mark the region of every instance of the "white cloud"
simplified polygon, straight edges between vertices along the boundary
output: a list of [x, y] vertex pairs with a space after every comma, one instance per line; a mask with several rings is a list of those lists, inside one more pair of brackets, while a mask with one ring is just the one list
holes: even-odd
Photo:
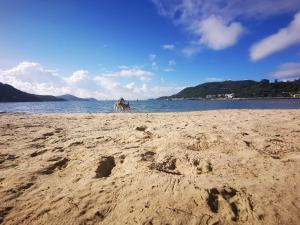
[[73, 73], [70, 77], [66, 78], [66, 81], [70, 83], [74, 83], [72, 84], [76, 83], [81, 82], [86, 79], [87, 79], [88, 75], [88, 71], [84, 70], [80, 70], [73, 72]]
[[268, 56], [274, 53], [285, 49], [300, 42], [300, 12], [298, 12], [294, 17], [293, 21], [286, 27], [278, 31], [277, 33], [265, 38], [252, 46], [250, 50], [250, 56], [253, 61], [259, 60]]
[[108, 77], [116, 77], [125, 78], [136, 77], [143, 81], [146, 81], [151, 80], [154, 74], [152, 72], [141, 69], [139, 67], [135, 67], [129, 68], [130, 67], [126, 68], [125, 68], [118, 71], [107, 73], [105, 73], [101, 76]]
[[119, 86], [119, 83], [118, 83], [111, 78], [104, 76], [97, 76], [93, 79], [96, 81], [99, 81], [102, 86], [109, 90], [112, 90]]
[[221, 17], [227, 21], [231, 21], [239, 17], [248, 18], [264, 18], [289, 12], [294, 12], [298, 9], [300, 9], [300, 0], [229, 0], [231, 1], [225, 0], [151, 0], [157, 7], [159, 14], [170, 18], [177, 24], [185, 24], [188, 22], [198, 21], [206, 18], [212, 15], [216, 15]]
[[185, 87], [175, 86], [158, 86], [160, 85], [149, 86], [145, 83], [143, 83], [139, 85], [137, 83], [133, 82], [123, 85], [120, 83], [111, 78], [101, 76], [97, 76], [94, 81], [98, 81], [101, 87], [102, 93], [106, 96], [108, 97], [105, 98], [116, 99], [122, 97], [126, 99], [141, 99], [156, 98], [162, 96], [175, 94], [176, 93], [183, 89]]
[[39, 63], [25, 61], [20, 63], [17, 66], [7, 70], [3, 70], [2, 72], [2, 76], [4, 76], [8, 79], [11, 78], [16, 77], [21, 80], [42, 83], [55, 83], [60, 82], [60, 78], [57, 76], [57, 72], [54, 70], [48, 70], [43, 68]]
[[132, 83], [128, 83], [125, 87], [129, 89], [133, 89], [134, 88], [135, 82], [130, 82]]
[[174, 50], [175, 46], [174, 44], [166, 44], [161, 46], [163, 47], [161, 48], [168, 50]]
[[285, 63], [280, 65], [275, 72], [272, 73], [272, 75], [274, 78], [283, 79], [291, 79], [300, 78], [300, 63], [290, 62], [289, 63]]
[[[155, 93], [150, 89], [145, 82], [151, 80], [154, 75], [152, 72], [140, 69], [139, 67], [126, 67], [126, 69], [121, 69], [121, 70], [109, 73], [105, 73], [98, 75], [93, 79], [98, 82], [103, 92], [106, 96], [110, 96], [111, 99], [116, 99], [122, 97], [126, 99], [145, 99], [149, 98], [153, 96], [156, 97], [160, 96], [159, 93]], [[128, 78], [135, 78], [138, 82], [131, 81], [131, 82], [123, 84], [121, 82], [122, 80], [116, 78], [122, 78], [128, 80]]]
[[23, 62], [12, 68], [4, 70], [0, 70], [0, 82], [9, 84], [23, 91], [36, 94], [53, 95], [72, 94], [81, 97], [93, 97], [99, 99], [116, 99], [122, 97], [126, 99], [142, 99], [155, 98], [164, 95], [170, 95], [176, 93], [184, 87], [172, 86], [149, 85], [148, 81], [154, 77], [153, 73], [142, 69], [138, 67], [131, 67], [125, 66], [114, 72], [106, 72], [96, 76], [91, 76], [87, 70], [78, 70], [74, 72], [69, 76], [60, 76], [57, 71], [45, 69], [43, 66], [38, 63], [32, 62]]
[[180, 25], [193, 36], [190, 45], [182, 50], [185, 55], [191, 56], [199, 52], [201, 50], [195, 45], [204, 45], [215, 50], [223, 49], [234, 45], [238, 41], [238, 37], [242, 34], [243, 25], [237, 20], [257, 18], [264, 18], [289, 12], [295, 12], [295, 10], [300, 9], [300, 0], [229, 0], [153, 0], [151, 1], [156, 5], [160, 15], [170, 18], [175, 25]]
[[[126, 99], [141, 99], [156, 98], [165, 95], [170, 95], [176, 93], [184, 87], [176, 86], [163, 86], [155, 85], [151, 86], [146, 82], [155, 77], [153, 73], [149, 71], [143, 70], [138, 67], [126, 67], [126, 69], [120, 70], [109, 74], [105, 73], [99, 75], [94, 78], [95, 81], [99, 82], [101, 89], [106, 96], [110, 96], [110, 98], [115, 99], [122, 97]], [[123, 84], [122, 85], [121, 80], [117, 80], [116, 78], [137, 78], [137, 82], [133, 81]], [[168, 65], [175, 66], [176, 62], [173, 60], [169, 60]], [[156, 56], [151, 58], [155, 61]]]
[[7, 83], [12, 85], [17, 88], [31, 93], [40, 94], [60, 94], [68, 89], [64, 87], [64, 80], [59, 77], [56, 71], [44, 69], [39, 63], [25, 61], [20, 63], [16, 66], [10, 69], [0, 71], [0, 82]]
[[216, 50], [220, 50], [231, 46], [235, 44], [242, 33], [243, 32], [243, 28], [241, 24], [237, 22], [226, 24], [224, 22], [221, 18], [212, 15], [212, 16], [208, 17], [208, 18], [201, 21], [198, 26], [198, 30], [194, 30], [200, 35], [200, 39], [199, 42], [206, 45], [210, 48]]

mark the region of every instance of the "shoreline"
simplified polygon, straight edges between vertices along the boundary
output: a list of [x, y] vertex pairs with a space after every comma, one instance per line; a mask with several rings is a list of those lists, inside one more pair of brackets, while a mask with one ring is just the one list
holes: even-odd
[[268, 108], [252, 109], [244, 108], [242, 109], [208, 109], [189, 111], [170, 111], [158, 112], [160, 111], [152, 112], [133, 112], [135, 111], [129, 112], [20, 112], [0, 112], [0, 116], [3, 115], [15, 115], [13, 114], [20, 115], [24, 114], [27, 115], [36, 115], [34, 114], [41, 115], [46, 115], [44, 116], [51, 115], [75, 115], [73, 116], [80, 115], [135, 115], [142, 114], [140, 115], [151, 114], [195, 114], [203, 112], [220, 112], [225, 111], [223, 112], [238, 111], [300, 111], [300, 108], [285, 109], [283, 108], [272, 109]]

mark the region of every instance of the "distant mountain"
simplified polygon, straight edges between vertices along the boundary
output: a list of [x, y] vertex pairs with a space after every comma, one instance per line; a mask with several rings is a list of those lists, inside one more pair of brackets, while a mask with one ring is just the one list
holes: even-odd
[[10, 85], [6, 84], [4, 84], [0, 82], [0, 102], [31, 102], [50, 101], [65, 101], [65, 100], [54, 96], [48, 95], [40, 95], [30, 94], [19, 90]]
[[295, 94], [300, 92], [300, 79], [294, 81], [282, 82], [277, 82], [276, 79], [274, 83], [270, 82], [266, 79], [264, 79], [259, 82], [251, 80], [233, 81], [213, 82], [205, 83], [198, 85], [194, 87], [189, 87], [184, 89], [175, 95], [169, 96], [160, 97], [159, 99], [165, 99], [198, 98], [217, 98], [226, 96], [226, 94], [234, 93], [234, 97], [239, 98], [245, 98], [268, 97], [291, 97]]
[[64, 95], [56, 96], [58, 98], [65, 99], [63, 100], [70, 101], [98, 101], [94, 98], [80, 98], [73, 95], [68, 94]]

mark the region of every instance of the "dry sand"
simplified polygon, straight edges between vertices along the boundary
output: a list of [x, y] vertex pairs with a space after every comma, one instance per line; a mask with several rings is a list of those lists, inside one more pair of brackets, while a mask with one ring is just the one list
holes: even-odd
[[184, 113], [78, 114], [0, 114], [0, 223], [7, 224], [130, 224], [166, 225], [181, 224], [268, 224], [300, 224], [300, 110], [223, 110], [213, 111]]

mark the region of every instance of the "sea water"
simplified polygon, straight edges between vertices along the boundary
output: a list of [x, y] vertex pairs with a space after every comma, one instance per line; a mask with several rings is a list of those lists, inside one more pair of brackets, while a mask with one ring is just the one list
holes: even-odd
[[[228, 109], [300, 109], [300, 99], [262, 99], [260, 100], [179, 100], [175, 101], [159, 100], [130, 101], [130, 105], [133, 112], [174, 112], [197, 111], [209, 110]], [[87, 112], [91, 113], [98, 112], [113, 112], [113, 108], [115, 101], [61, 101], [57, 102], [30, 102], [8, 103], [0, 103], [0, 112], [21, 112], [44, 113], [82, 113]]]

